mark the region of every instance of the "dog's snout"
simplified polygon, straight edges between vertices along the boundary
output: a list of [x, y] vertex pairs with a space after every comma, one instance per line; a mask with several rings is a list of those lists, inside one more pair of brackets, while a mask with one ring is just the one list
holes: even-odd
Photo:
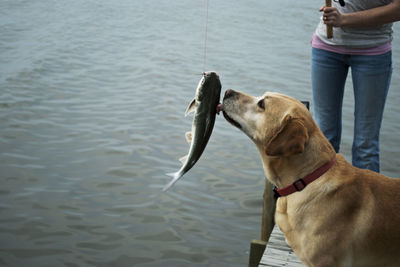
[[234, 96], [236, 92], [234, 90], [230, 89], [226, 90], [226, 91], [224, 95], [224, 100], [226, 99]]

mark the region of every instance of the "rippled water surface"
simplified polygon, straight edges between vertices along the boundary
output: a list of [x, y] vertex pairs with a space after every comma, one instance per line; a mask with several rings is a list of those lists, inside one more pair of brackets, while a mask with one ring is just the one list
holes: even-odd
[[[211, 139], [200, 161], [172, 190], [161, 194], [161, 188], [171, 179], [164, 174], [175, 171], [181, 166], [177, 159], [186, 154], [188, 147], [183, 134], [191, 128], [191, 119], [183, 116], [186, 106], [192, 98], [203, 69], [205, 18], [205, 1], [127, 0], [105, 1], [50, 1], [2, 0], [0, 4], [0, 163], [0, 265], [11, 266], [245, 266], [248, 258], [249, 241], [260, 236], [261, 206], [264, 174], [256, 149], [244, 134], [229, 125], [222, 117], [218, 117]], [[232, 1], [210, 0], [208, 30], [206, 70], [217, 70], [224, 89], [233, 88], [255, 95], [260, 95], [267, 90], [288, 94], [303, 100], [310, 100], [310, 38], [319, 18], [320, 1]], [[399, 28], [397, 24], [393, 46], [394, 72], [382, 129], [382, 173], [399, 177], [399, 152], [400, 54]], [[352, 90], [349, 86], [346, 93], [343, 152], [349, 158], [352, 136]]]

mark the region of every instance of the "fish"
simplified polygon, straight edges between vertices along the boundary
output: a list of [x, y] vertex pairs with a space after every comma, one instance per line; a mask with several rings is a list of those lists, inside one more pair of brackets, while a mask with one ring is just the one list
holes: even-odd
[[188, 154], [179, 160], [184, 164], [177, 172], [166, 174], [174, 178], [163, 188], [164, 193], [172, 186], [187, 172], [194, 166], [202, 154], [207, 144], [213, 130], [217, 113], [219, 113], [221, 88], [222, 86], [218, 74], [212, 70], [208, 72], [204, 72], [200, 81], [197, 87], [194, 99], [190, 103], [185, 112], [185, 117], [194, 111], [194, 115], [191, 132], [186, 133], [186, 140], [191, 143]]

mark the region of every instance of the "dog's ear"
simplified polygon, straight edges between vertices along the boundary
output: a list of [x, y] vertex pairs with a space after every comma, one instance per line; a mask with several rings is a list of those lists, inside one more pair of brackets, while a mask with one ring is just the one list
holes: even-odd
[[298, 154], [303, 152], [306, 143], [308, 139], [308, 133], [306, 128], [302, 120], [297, 118], [293, 118], [288, 114], [284, 119], [280, 129], [278, 131], [272, 138], [269, 142], [266, 147], [266, 154], [270, 156], [288, 156]]

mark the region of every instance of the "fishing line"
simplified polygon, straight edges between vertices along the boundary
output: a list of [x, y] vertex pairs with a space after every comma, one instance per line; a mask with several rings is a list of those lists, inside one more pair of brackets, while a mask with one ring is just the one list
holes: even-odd
[[205, 0], [206, 17], [205, 20], [205, 29], [204, 44], [203, 61], [203, 74], [205, 71], [206, 61], [207, 47], [207, 43], [208, 25], [208, 16], [209, 4], [209, 0]]

